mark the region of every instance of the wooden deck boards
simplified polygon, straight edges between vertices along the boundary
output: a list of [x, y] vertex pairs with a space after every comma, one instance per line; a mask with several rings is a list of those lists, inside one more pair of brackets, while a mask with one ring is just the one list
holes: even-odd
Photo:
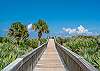
[[55, 47], [54, 39], [49, 39], [49, 41], [47, 47], [47, 48], [41, 57], [33, 71], [65, 71], [64, 67], [61, 61], [57, 51]]

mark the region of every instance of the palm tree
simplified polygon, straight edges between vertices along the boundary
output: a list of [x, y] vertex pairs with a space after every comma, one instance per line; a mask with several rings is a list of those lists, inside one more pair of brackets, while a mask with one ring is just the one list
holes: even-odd
[[19, 44], [19, 40], [23, 40], [27, 38], [29, 36], [28, 32], [27, 27], [20, 22], [17, 22], [13, 23], [9, 29], [8, 34], [8, 36], [12, 37], [16, 39], [18, 46]]
[[48, 34], [49, 32], [48, 26], [46, 22], [45, 21], [40, 19], [39, 21], [38, 19], [38, 22], [32, 25], [32, 29], [36, 31], [37, 31], [38, 35], [38, 40], [40, 41], [41, 38], [43, 33], [44, 33]]

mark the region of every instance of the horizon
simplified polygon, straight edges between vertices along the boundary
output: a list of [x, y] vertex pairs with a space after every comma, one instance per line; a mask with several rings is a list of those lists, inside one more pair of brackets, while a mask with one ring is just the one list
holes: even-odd
[[[8, 29], [13, 22], [19, 21], [23, 23], [23, 24], [28, 26], [30, 24], [35, 22], [39, 19], [44, 19], [48, 24], [51, 36], [52, 35], [56, 35], [60, 34], [61, 35], [65, 35], [77, 33], [82, 33], [80, 34], [86, 33], [90, 35], [96, 35], [100, 34], [100, 28], [99, 30], [100, 24], [100, 1], [98, 0], [66, 0], [8, 0], [0, 0], [0, 32], [0, 36], [5, 36]], [[31, 37], [36, 37], [36, 33], [33, 31], [29, 31]]]

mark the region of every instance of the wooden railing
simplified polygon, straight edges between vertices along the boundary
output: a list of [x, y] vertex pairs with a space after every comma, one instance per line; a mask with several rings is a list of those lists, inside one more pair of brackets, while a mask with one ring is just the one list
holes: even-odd
[[70, 71], [99, 71], [94, 67], [82, 57], [73, 52], [65, 47], [61, 45], [56, 42], [56, 47], [60, 57], [66, 69], [68, 69]]
[[47, 43], [44, 44], [33, 50], [29, 53], [25, 55], [21, 56], [23, 57], [18, 58], [6, 67], [1, 71], [33, 71], [33, 69], [40, 58], [47, 46]]
[[[55, 41], [55, 44], [60, 57], [63, 64], [64, 64], [66, 71], [68, 70], [71, 71], [99, 71], [94, 67], [82, 57], [71, 51], [65, 47], [61, 45]], [[21, 56], [23, 57], [18, 58], [2, 70], [3, 71], [33, 71], [34, 68], [39, 60], [41, 56], [45, 50], [47, 46], [47, 43], [46, 43], [42, 45], [32, 51], [26, 55]]]

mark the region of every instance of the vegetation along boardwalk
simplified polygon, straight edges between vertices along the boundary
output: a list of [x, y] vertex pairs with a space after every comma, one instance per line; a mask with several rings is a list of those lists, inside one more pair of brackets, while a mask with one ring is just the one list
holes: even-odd
[[49, 39], [49, 41], [47, 47], [47, 48], [38, 62], [36, 66], [33, 71], [65, 71], [64, 67], [61, 61], [57, 51], [55, 47], [54, 39]]

